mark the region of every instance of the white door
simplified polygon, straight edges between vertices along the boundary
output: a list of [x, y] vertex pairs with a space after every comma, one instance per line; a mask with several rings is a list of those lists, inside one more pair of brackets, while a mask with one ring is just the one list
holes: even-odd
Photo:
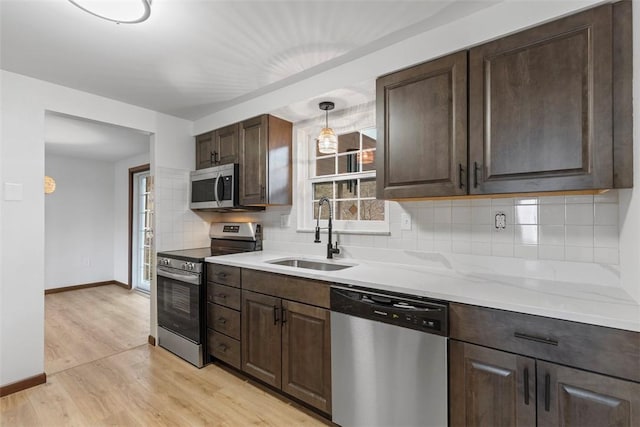
[[153, 205], [151, 199], [151, 180], [149, 171], [145, 171], [134, 174], [134, 190], [133, 199], [134, 203], [133, 210], [132, 267], [132, 288], [145, 292], [150, 292], [150, 286], [152, 270], [152, 250], [151, 246], [152, 242], [152, 225]]

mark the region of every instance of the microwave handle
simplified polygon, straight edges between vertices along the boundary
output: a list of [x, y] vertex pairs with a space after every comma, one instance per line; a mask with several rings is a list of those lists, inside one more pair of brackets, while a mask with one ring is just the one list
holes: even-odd
[[215, 199], [219, 207], [221, 204], [219, 196], [218, 191], [219, 180], [221, 179], [222, 175], [222, 173], [218, 173], [218, 175], [215, 181], [214, 188], [214, 193]]

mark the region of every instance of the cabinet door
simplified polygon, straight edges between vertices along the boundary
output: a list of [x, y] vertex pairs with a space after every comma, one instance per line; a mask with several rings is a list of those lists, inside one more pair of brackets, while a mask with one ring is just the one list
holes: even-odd
[[213, 144], [214, 132], [210, 132], [208, 133], [196, 136], [196, 169], [201, 169], [213, 166]]
[[240, 204], [244, 205], [261, 204], [266, 203], [266, 181], [267, 173], [268, 127], [267, 116], [265, 115], [245, 121], [240, 124], [240, 159], [239, 163], [240, 181]]
[[607, 426], [628, 427], [640, 425], [640, 384], [562, 366], [551, 363], [538, 361], [537, 365], [538, 379], [538, 425], [543, 426], [586, 427], [603, 427]]
[[612, 90], [612, 21], [611, 5], [605, 5], [482, 45], [469, 50], [469, 144], [470, 194], [527, 192], [611, 188], [613, 184]]
[[456, 341], [450, 339], [450, 426], [484, 426], [488, 427], [509, 426], [536, 426], [535, 365], [534, 359]]
[[384, 199], [457, 195], [467, 195], [467, 52], [464, 51], [382, 77], [377, 80], [377, 121], [378, 125], [377, 166], [377, 198]]
[[235, 124], [216, 130], [215, 133], [214, 155], [216, 164], [238, 163], [239, 136], [239, 124]]
[[280, 323], [281, 299], [248, 291], [242, 291], [242, 370], [251, 375], [277, 388], [281, 388], [281, 327]]
[[287, 393], [313, 406], [326, 413], [331, 413], [331, 358], [330, 315], [329, 310], [289, 301], [283, 300], [282, 309], [283, 334], [282, 339], [282, 390]]

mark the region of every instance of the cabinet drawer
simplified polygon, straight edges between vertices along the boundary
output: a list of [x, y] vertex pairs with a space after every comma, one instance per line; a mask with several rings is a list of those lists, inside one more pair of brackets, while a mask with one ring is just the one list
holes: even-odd
[[240, 346], [240, 342], [223, 334], [214, 331], [208, 328], [208, 353], [238, 369], [241, 367], [240, 361], [241, 359]]
[[459, 340], [533, 357], [640, 382], [640, 333], [539, 316], [453, 303], [449, 305], [450, 321], [450, 338]]
[[238, 340], [240, 339], [240, 312], [212, 303], [207, 303], [207, 327], [229, 336]]
[[242, 273], [243, 283], [243, 288], [252, 291], [325, 308], [330, 308], [330, 301], [329, 299], [330, 287], [329, 283], [315, 280], [248, 269], [243, 269]]
[[241, 302], [241, 291], [239, 288], [235, 288], [218, 284], [207, 283], [207, 302], [213, 303], [225, 306], [236, 310], [240, 310]]
[[230, 266], [215, 264], [207, 263], [207, 282], [213, 282], [223, 284], [229, 286], [236, 287], [240, 287], [240, 268]]

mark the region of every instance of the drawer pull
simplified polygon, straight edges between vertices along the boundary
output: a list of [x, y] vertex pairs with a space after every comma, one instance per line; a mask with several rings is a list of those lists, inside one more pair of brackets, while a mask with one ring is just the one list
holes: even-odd
[[534, 336], [517, 332], [515, 332], [514, 335], [515, 338], [523, 339], [540, 343], [545, 344], [556, 346], [558, 345], [558, 341], [554, 339], [550, 338]]
[[220, 298], [225, 299], [227, 298], [227, 295], [223, 293], [218, 293], [216, 296]]
[[223, 272], [218, 272], [217, 275], [219, 278], [225, 278], [227, 277], [227, 273]]
[[223, 317], [220, 317], [217, 319], [218, 323], [225, 324], [227, 323], [227, 319]]
[[549, 412], [550, 410], [550, 391], [551, 383], [550, 374], [547, 373], [545, 376], [545, 390], [544, 401], [545, 411]]
[[530, 398], [529, 391], [529, 374], [528, 367], [525, 367], [524, 372], [524, 401], [525, 405], [529, 405]]
[[230, 348], [226, 345], [221, 343], [221, 344], [218, 345], [218, 347], [223, 353], [227, 353], [225, 352]]

